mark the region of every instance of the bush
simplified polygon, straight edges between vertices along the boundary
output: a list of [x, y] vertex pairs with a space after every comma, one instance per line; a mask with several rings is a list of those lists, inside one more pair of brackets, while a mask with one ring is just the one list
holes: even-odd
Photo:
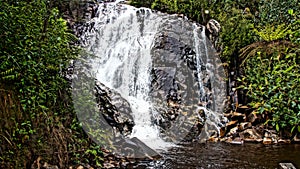
[[250, 100], [249, 105], [256, 109], [257, 112], [262, 114], [267, 124], [273, 125], [278, 131], [287, 129], [293, 132], [296, 127], [300, 130], [300, 87], [298, 86], [300, 74], [300, 53], [299, 46], [286, 38], [296, 36], [288, 36], [294, 32], [290, 30], [290, 26], [286, 26], [282, 24], [277, 26], [267, 25], [260, 29], [254, 29], [254, 31], [258, 36], [259, 41], [247, 46], [241, 50], [241, 55], [244, 60], [245, 65], [244, 69], [245, 73], [243, 79], [241, 80], [244, 84], [243, 88], [247, 90], [247, 95]]
[[288, 50], [290, 51], [284, 54], [274, 53], [270, 56], [265, 55], [267, 54], [258, 52], [256, 57], [252, 57], [247, 60], [245, 71], [245, 76], [243, 80], [247, 85], [243, 88], [248, 90], [248, 96], [251, 100], [250, 105], [259, 113], [264, 114], [265, 122], [272, 124], [277, 130], [284, 129], [294, 130], [294, 128], [300, 126], [300, 89], [299, 85], [300, 79], [300, 53], [292, 50]]
[[[61, 74], [64, 68], [66, 68], [70, 60], [78, 57], [80, 50], [76, 47], [69, 44], [74, 37], [69, 31], [67, 27], [66, 21], [59, 17], [59, 11], [49, 5], [50, 1], [43, 0], [29, 1], [28, 0], [12, 1], [0, 1], [0, 21], [1, 25], [0, 34], [1, 39], [0, 44], [0, 100], [1, 104], [0, 125], [0, 168], [31, 168], [31, 164], [40, 156], [44, 162], [51, 162], [59, 165], [60, 168], [66, 168], [68, 164], [83, 162], [89, 157], [94, 157], [96, 161], [94, 166], [99, 166], [101, 152], [98, 147], [93, 145], [92, 141], [87, 138], [77, 120], [72, 105], [70, 87], [68, 83]], [[83, 154], [81, 149], [90, 150]], [[93, 164], [93, 160], [89, 160], [90, 164]]]

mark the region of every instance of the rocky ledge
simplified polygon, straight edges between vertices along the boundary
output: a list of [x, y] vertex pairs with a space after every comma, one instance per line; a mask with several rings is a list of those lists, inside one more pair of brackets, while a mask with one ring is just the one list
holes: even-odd
[[254, 111], [250, 108], [246, 106], [240, 106], [234, 111], [230, 111], [224, 114], [229, 121], [225, 126], [220, 129], [220, 137], [211, 137], [208, 141], [216, 142], [218, 141], [241, 145], [244, 143], [261, 143], [265, 145], [278, 144], [300, 143], [300, 134], [292, 134], [288, 131], [284, 131], [278, 132], [271, 126], [265, 125], [262, 115]]

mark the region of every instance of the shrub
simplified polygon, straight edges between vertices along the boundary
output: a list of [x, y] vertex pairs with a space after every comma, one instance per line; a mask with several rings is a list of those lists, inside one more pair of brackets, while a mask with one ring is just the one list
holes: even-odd
[[300, 88], [298, 84], [300, 75], [300, 53], [299, 46], [293, 43], [287, 38], [292, 32], [288, 27], [282, 24], [277, 26], [266, 25], [264, 28], [259, 29], [254, 29], [254, 31], [258, 36], [261, 41], [256, 42], [247, 46], [241, 50], [241, 57], [244, 58], [244, 77], [240, 80], [245, 84], [239, 87], [247, 89], [247, 95], [250, 100], [249, 105], [256, 109], [257, 112], [262, 114], [267, 124], [273, 125], [278, 131], [281, 130], [288, 129], [293, 132], [296, 127], [300, 130]]
[[[87, 158], [94, 157], [96, 161], [94, 166], [100, 166], [101, 157], [101, 152], [98, 147], [94, 146], [84, 133], [77, 120], [72, 105], [71, 94], [68, 82], [62, 76], [62, 70], [66, 68], [70, 60], [78, 57], [80, 50], [76, 47], [69, 44], [74, 37], [69, 31], [67, 27], [66, 21], [59, 17], [59, 11], [55, 8], [51, 8], [51, 1], [41, 0], [30, 1], [26, 0], [11, 1], [5, 0], [0, 2], [0, 21], [1, 25], [0, 34], [1, 39], [0, 44], [0, 92], [1, 112], [0, 117], [1, 121], [0, 126], [0, 168], [31, 168], [31, 164], [39, 157], [42, 157], [43, 161], [52, 162], [59, 165], [60, 168], [66, 168], [68, 163], [76, 163], [73, 159], [78, 159], [78, 162], [83, 162]], [[83, 149], [87, 150], [85, 154], [81, 153]], [[93, 159], [88, 162], [93, 164]]]
[[258, 113], [264, 114], [265, 122], [272, 124], [278, 130], [286, 128], [292, 130], [300, 125], [300, 89], [299, 85], [300, 79], [300, 67], [299, 62], [300, 58], [299, 51], [295, 54], [293, 50], [286, 49], [290, 51], [282, 55], [276, 52], [269, 56], [264, 53], [258, 52], [256, 56], [248, 59], [246, 64], [245, 73], [243, 80], [247, 85], [243, 88], [248, 90], [247, 94], [251, 101], [249, 104], [256, 109]]

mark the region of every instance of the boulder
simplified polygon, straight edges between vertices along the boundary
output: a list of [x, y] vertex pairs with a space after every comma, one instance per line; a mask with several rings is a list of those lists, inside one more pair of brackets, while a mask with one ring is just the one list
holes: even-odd
[[226, 133], [226, 127], [221, 127], [220, 130], [220, 137], [224, 137]]
[[154, 150], [149, 147], [144, 143], [142, 141], [135, 137], [131, 138], [120, 139], [118, 142], [114, 143], [114, 147], [118, 150], [121, 156], [125, 157], [131, 161], [142, 160], [151, 160], [161, 158], [161, 155]]
[[99, 82], [97, 82], [95, 86], [95, 92], [96, 100], [100, 112], [103, 116], [106, 121], [111, 127], [115, 128], [118, 133], [115, 134], [129, 135], [132, 131], [132, 129], [135, 124], [133, 120], [131, 107], [127, 100], [121, 97], [121, 95], [115, 91], [106, 87], [105, 85]]
[[274, 144], [278, 143], [279, 137], [276, 130], [267, 130], [266, 128], [264, 135], [265, 138], [270, 138]]
[[233, 136], [237, 134], [238, 128], [239, 127], [235, 127], [231, 129], [227, 135], [228, 136]]
[[211, 137], [207, 140], [210, 142], [217, 142], [221, 139], [215, 137]]
[[240, 137], [243, 138], [244, 141], [247, 142], [261, 142], [262, 140], [262, 135], [257, 132], [254, 128], [250, 129], [247, 129], [244, 131], [240, 133]]

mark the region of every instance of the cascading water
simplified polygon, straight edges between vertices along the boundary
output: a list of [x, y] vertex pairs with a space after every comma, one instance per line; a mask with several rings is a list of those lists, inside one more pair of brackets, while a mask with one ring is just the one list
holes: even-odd
[[150, 87], [150, 73], [152, 64], [151, 51], [156, 31], [161, 19], [151, 14], [150, 9], [144, 9], [140, 10], [141, 14], [137, 14], [135, 8], [128, 6], [120, 6], [113, 4], [109, 6], [104, 5], [99, 8], [100, 12], [99, 16], [95, 22], [96, 24], [95, 29], [100, 32], [91, 38], [95, 38], [89, 42], [96, 42], [89, 45], [90, 50], [98, 57], [92, 60], [93, 69], [95, 72], [97, 80], [98, 79], [106, 86], [113, 89], [117, 92], [130, 103], [135, 124], [132, 132], [131, 137], [137, 137], [152, 148], [157, 149], [169, 145], [159, 137], [159, 132], [156, 126], [153, 125], [151, 121], [151, 107], [152, 109], [151, 98], [149, 97]]
[[[199, 85], [200, 97], [200, 102], [206, 102], [206, 105], [199, 106], [199, 110], [203, 110], [205, 112], [206, 122], [204, 126], [204, 129], [198, 138], [206, 138], [210, 136], [210, 130], [215, 130], [219, 136], [219, 129], [222, 124], [225, 120], [221, 113], [224, 107], [224, 101], [226, 96], [225, 93], [225, 83], [223, 78], [225, 77], [224, 71], [215, 72], [217, 65], [221, 65], [221, 61], [216, 57], [212, 57], [215, 53], [208, 49], [208, 43], [205, 37], [205, 28], [200, 31], [200, 39], [199, 34], [198, 25], [194, 24], [195, 29], [193, 30], [194, 38], [194, 42], [196, 53], [196, 61], [198, 66], [197, 69], [197, 76]], [[207, 76], [206, 78], [209, 78], [211, 87], [210, 86], [211, 90], [209, 94], [204, 91], [204, 87], [203, 80], [198, 80], [206, 77], [202, 76]], [[206, 70], [208, 71], [206, 75], [200, 68], [201, 63], [205, 63]], [[200, 140], [203, 141], [205, 140]]]
[[[221, 116], [217, 112], [215, 108], [219, 102], [213, 102], [209, 107], [206, 105], [199, 105], [199, 102], [207, 102], [213, 98], [209, 96], [221, 94], [222, 91], [208, 91], [203, 81], [208, 76], [211, 83], [213, 78], [212, 71], [207, 68], [211, 59], [204, 32], [204, 27], [193, 24], [184, 18], [180, 18], [175, 15], [171, 15], [155, 13], [148, 9], [143, 8], [139, 9], [126, 5], [122, 5], [117, 3], [100, 4], [98, 11], [98, 17], [92, 20], [93, 26], [92, 31], [87, 31], [81, 38], [87, 50], [93, 57], [87, 59], [95, 78], [101, 82], [104, 86], [119, 94], [129, 104], [132, 116], [135, 124], [129, 137], [135, 137], [142, 141], [153, 149], [164, 149], [182, 140], [185, 136], [189, 134], [189, 130], [195, 126], [195, 122], [202, 121], [205, 125], [205, 137], [209, 136], [210, 130], [218, 130]], [[205, 119], [199, 115], [199, 110], [205, 110]]]

